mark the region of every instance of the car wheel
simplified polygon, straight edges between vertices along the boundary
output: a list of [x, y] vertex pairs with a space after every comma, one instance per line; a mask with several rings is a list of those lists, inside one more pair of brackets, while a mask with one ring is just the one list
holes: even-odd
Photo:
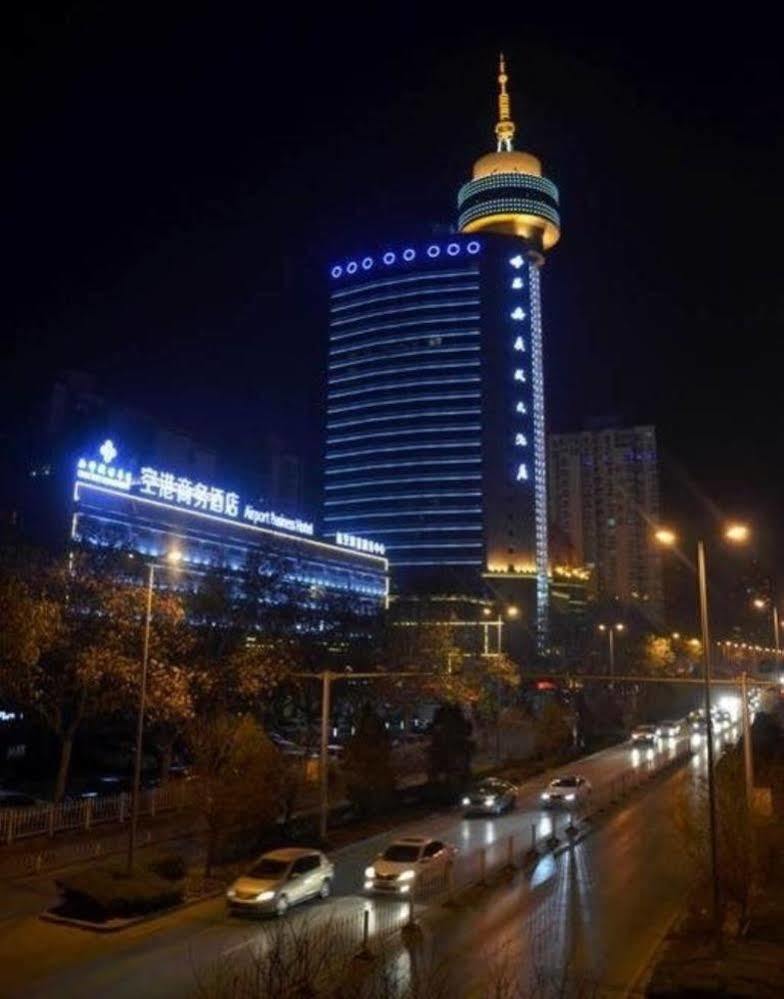
[[325, 879], [322, 883], [318, 893], [319, 898], [326, 899], [330, 896], [331, 892], [331, 884], [329, 879]]
[[289, 907], [289, 902], [286, 894], [281, 894], [277, 900], [275, 910], [277, 916], [281, 917], [285, 915]]

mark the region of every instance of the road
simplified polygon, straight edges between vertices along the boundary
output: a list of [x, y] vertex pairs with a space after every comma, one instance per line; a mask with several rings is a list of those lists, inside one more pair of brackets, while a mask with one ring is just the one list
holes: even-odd
[[[688, 879], [671, 821], [677, 788], [691, 786], [702, 764], [698, 755], [694, 763], [634, 796], [584, 840], [558, 858], [545, 857], [529, 875], [520, 875], [504, 890], [488, 892], [477, 910], [470, 907], [448, 921], [449, 931], [439, 935], [438, 953], [448, 958], [469, 952], [475, 957], [465, 965], [467, 979], [485, 970], [487, 955], [504, 943], [518, 966], [560, 965], [569, 954], [574, 965], [620, 986], [633, 980], [677, 907]], [[116, 935], [103, 937], [37, 921], [21, 896], [27, 891], [37, 906], [46, 894], [45, 880], [16, 884], [4, 914], [0, 910], [0, 961], [4, 970], [1, 996], [71, 996], [154, 997], [187, 995], [197, 974], [213, 962], [239, 960], [268, 935], [265, 926], [226, 917], [222, 899], [208, 901]], [[527, 844], [533, 823], [542, 837], [548, 834], [552, 818], [539, 808], [539, 795], [548, 775], [523, 787], [517, 810], [504, 817], [465, 819], [455, 810], [436, 813], [346, 847], [333, 855], [337, 869], [334, 898], [291, 913], [289, 919], [361, 921], [363, 910], [369, 906], [373, 923], [400, 923], [405, 917], [404, 906], [390, 899], [368, 900], [360, 894], [364, 869], [394, 834], [429, 834], [447, 840], [466, 852], [481, 846], [500, 848], [511, 833]], [[598, 788], [635, 766], [649, 767], [645, 754], [634, 754], [626, 744], [595, 755], [559, 772], [578, 771]]]

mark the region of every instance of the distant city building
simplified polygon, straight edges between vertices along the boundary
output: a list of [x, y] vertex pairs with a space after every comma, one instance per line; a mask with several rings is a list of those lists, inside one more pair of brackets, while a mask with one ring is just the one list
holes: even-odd
[[339, 610], [372, 616], [386, 606], [388, 591], [387, 563], [379, 544], [354, 535], [341, 535], [335, 544], [317, 539], [312, 521], [247, 501], [238, 489], [182, 474], [177, 468], [129, 461], [120, 442], [107, 438], [92, 453], [79, 457], [72, 470], [70, 514], [70, 543], [78, 547], [133, 553], [153, 562], [176, 551], [179, 563], [192, 574], [219, 573], [226, 579], [239, 582], [251, 572], [270, 581], [259, 599], [296, 610], [296, 628], [319, 632], [329, 626], [332, 613]]
[[575, 562], [592, 568], [592, 589], [596, 597], [638, 603], [655, 617], [662, 611], [661, 556], [652, 540], [651, 527], [659, 522], [659, 487], [655, 428], [650, 425], [628, 428], [612, 428], [565, 434], [551, 434], [548, 438], [548, 489], [550, 520], [557, 530], [567, 537], [573, 548]]
[[539, 268], [560, 234], [557, 190], [534, 155], [512, 149], [515, 126], [511, 120], [505, 66], [501, 60], [497, 149], [481, 157], [458, 195], [458, 234], [381, 245], [378, 249], [334, 262], [330, 270], [330, 316], [324, 522], [327, 536], [343, 530], [362, 530], [384, 543], [398, 590], [421, 589], [421, 581], [438, 577], [454, 592], [487, 591], [496, 573], [515, 577], [516, 596], [543, 647], [547, 631], [548, 573], [542, 326]]
[[262, 462], [262, 495], [268, 503], [281, 510], [302, 510], [305, 504], [304, 464], [302, 458], [293, 452], [278, 435], [268, 434], [265, 439], [264, 452]]

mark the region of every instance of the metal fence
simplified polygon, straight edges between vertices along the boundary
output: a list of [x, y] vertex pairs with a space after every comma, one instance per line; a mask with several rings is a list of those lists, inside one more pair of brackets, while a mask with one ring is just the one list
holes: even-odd
[[[41, 836], [53, 836], [58, 833], [89, 829], [101, 824], [126, 822], [130, 814], [131, 794], [122, 793], [114, 795], [90, 797], [53, 804], [0, 810], [0, 843], [10, 844], [19, 839]], [[188, 803], [190, 796], [190, 786], [182, 780], [162, 787], [141, 791], [139, 801], [139, 815], [149, 816], [184, 808]]]

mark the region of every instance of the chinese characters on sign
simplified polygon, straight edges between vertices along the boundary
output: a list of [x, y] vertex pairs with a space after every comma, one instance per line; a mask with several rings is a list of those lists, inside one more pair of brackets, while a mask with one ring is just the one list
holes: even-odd
[[235, 518], [239, 517], [239, 495], [234, 492], [227, 492], [219, 488], [210, 486], [149, 467], [143, 467], [140, 474], [140, 494], [153, 497], [197, 510]]
[[336, 537], [336, 545], [344, 547], [353, 548], [355, 550], [384, 556], [385, 552], [385, 547], [382, 543], [373, 541], [342, 532], [337, 532]]

